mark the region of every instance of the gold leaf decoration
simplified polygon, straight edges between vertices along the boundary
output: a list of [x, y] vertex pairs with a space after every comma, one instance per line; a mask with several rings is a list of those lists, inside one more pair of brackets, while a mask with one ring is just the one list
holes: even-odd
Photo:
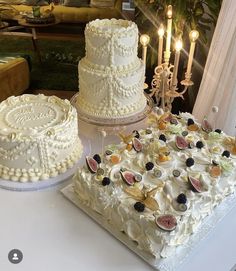
[[127, 187], [125, 190], [125, 192], [134, 198], [135, 200], [142, 201], [145, 199], [145, 196], [143, 192], [137, 187]]
[[160, 185], [158, 186], [149, 191], [145, 188], [140, 189], [137, 187], [127, 187], [125, 190], [126, 193], [136, 200], [142, 202], [148, 208], [153, 211], [155, 211], [159, 210], [159, 205], [155, 199], [153, 198], [157, 192], [162, 187], [164, 186]]
[[159, 209], [159, 206], [157, 202], [154, 198], [150, 197], [147, 197], [143, 202], [147, 208], [148, 208], [153, 211], [155, 211]]

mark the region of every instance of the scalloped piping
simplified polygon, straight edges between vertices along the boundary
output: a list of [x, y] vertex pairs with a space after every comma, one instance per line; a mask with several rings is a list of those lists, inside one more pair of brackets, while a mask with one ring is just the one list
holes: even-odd
[[[106, 36], [110, 36], [115, 34], [118, 35], [122, 35], [120, 34], [127, 36], [127, 34], [131, 31], [138, 31], [137, 26], [134, 22], [120, 19], [116, 19], [112, 18], [114, 19], [102, 19], [104, 20], [97, 19], [90, 22], [86, 25], [85, 34], [86, 34], [89, 32], [91, 32], [96, 35]], [[116, 28], [115, 31], [112, 31], [112, 28], [108, 29], [107, 28], [105, 33], [104, 34], [104, 29], [101, 29], [101, 26], [107, 26], [114, 25], [118, 25], [123, 27], [121, 28]]]

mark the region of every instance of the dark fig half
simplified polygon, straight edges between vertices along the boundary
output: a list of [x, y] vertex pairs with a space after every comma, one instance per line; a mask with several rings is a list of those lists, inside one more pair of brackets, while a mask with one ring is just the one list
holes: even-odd
[[201, 125], [203, 131], [207, 132], [208, 133], [212, 132], [212, 129], [213, 131], [211, 124], [207, 121], [209, 120], [204, 119], [202, 123], [202, 127]]
[[193, 192], [201, 193], [202, 192], [206, 191], [206, 188], [205, 190], [204, 185], [202, 181], [198, 179], [194, 178], [190, 176], [189, 175], [188, 179], [191, 186]]
[[175, 216], [174, 216], [170, 214], [164, 214], [166, 215], [161, 215], [156, 217], [155, 221], [156, 221], [157, 226], [163, 230], [168, 231], [172, 231], [176, 228], [177, 224], [177, 220], [176, 220]]
[[129, 171], [120, 171], [120, 173], [122, 177], [123, 180], [129, 185], [133, 185], [135, 182], [135, 174], [133, 172]]
[[94, 158], [90, 157], [87, 156], [86, 159], [86, 163], [90, 172], [92, 173], [96, 173], [98, 168], [98, 164], [96, 160]]
[[180, 136], [176, 136], [176, 147], [181, 150], [183, 150], [188, 148], [188, 143], [185, 139], [185, 138]]
[[141, 151], [143, 147], [142, 144], [139, 139], [135, 138], [133, 138], [133, 148], [138, 152], [140, 152]]

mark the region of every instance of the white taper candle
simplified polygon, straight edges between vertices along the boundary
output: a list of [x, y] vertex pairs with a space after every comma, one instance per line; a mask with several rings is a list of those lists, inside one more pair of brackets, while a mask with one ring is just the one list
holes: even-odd
[[171, 44], [171, 40], [172, 24], [172, 7], [170, 4], [167, 9], [167, 19], [168, 17], [167, 24], [167, 30], [166, 45], [165, 58], [165, 62], [168, 63], [170, 58], [171, 51], [170, 50]]
[[140, 42], [142, 45], [142, 59], [145, 66], [145, 71], [146, 69], [146, 64], [147, 50], [147, 46], [150, 41], [150, 37], [148, 35], [144, 34], [143, 35], [142, 34], [140, 38]]
[[186, 73], [189, 74], [191, 73], [191, 71], [193, 60], [194, 53], [195, 49], [196, 41], [199, 36], [199, 32], [195, 30], [192, 30], [189, 35], [189, 36], [191, 43], [190, 47], [189, 56], [188, 60], [187, 69]]
[[172, 82], [172, 87], [176, 86], [177, 84], [177, 79], [178, 69], [180, 56], [180, 52], [182, 48], [182, 42], [179, 38], [176, 42], [175, 48], [176, 48], [175, 56], [174, 65], [173, 73]]
[[164, 32], [164, 28], [163, 24], [161, 24], [158, 30], [158, 37], [159, 35], [158, 44], [158, 66], [162, 64], [162, 60], [163, 48], [163, 40]]

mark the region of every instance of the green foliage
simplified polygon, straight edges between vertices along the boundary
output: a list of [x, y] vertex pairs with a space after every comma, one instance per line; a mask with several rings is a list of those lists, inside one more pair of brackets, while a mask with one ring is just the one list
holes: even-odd
[[211, 30], [212, 26], [215, 26], [219, 12], [221, 6], [222, 0], [136, 0], [135, 2], [138, 9], [136, 16], [136, 22], [140, 25], [146, 26], [151, 24], [156, 29], [160, 22], [165, 22], [166, 15], [166, 7], [171, 4], [173, 7], [173, 21], [174, 35], [181, 35], [189, 32], [190, 30], [195, 29], [199, 31], [201, 41], [207, 44], [207, 32]]

